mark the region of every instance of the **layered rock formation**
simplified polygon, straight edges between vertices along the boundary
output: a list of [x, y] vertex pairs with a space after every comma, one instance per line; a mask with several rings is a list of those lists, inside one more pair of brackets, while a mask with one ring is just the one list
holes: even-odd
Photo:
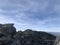
[[28, 29], [24, 31], [18, 31], [18, 33], [13, 25], [15, 24], [0, 24], [0, 45], [54, 45], [54, 44], [56, 37], [53, 35], [49, 34], [45, 32], [39, 31], [41, 32], [37, 31], [34, 31], [30, 29]]

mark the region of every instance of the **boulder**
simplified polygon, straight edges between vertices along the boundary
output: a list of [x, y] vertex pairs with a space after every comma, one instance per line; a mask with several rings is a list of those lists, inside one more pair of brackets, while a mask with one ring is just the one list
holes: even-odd
[[15, 27], [11, 24], [1, 24], [0, 27], [0, 43], [1, 45], [10, 44], [12, 41], [13, 43], [13, 36], [16, 32], [16, 31]]

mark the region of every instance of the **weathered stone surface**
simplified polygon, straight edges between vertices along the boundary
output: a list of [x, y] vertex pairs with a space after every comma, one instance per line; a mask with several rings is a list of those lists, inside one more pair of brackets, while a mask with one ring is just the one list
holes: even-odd
[[53, 35], [49, 34], [45, 32], [39, 31], [41, 32], [37, 31], [33, 31], [30, 29], [28, 29], [24, 31], [18, 31], [18, 33], [13, 25], [15, 24], [0, 24], [0, 45], [53, 45], [55, 41], [56, 37]]
[[14, 39], [13, 38], [14, 34], [15, 36], [16, 30], [12, 24], [1, 24], [0, 29], [0, 43], [1, 45], [10, 44], [12, 42], [13, 42]]
[[57, 36], [56, 40], [55, 41], [54, 45], [60, 45], [60, 36]]

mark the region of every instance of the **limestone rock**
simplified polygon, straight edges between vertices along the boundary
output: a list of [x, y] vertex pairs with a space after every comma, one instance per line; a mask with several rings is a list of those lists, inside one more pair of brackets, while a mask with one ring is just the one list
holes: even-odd
[[55, 36], [45, 32], [39, 31], [41, 32], [38, 31], [34, 31], [30, 29], [24, 30], [26, 31], [19, 31], [17, 32], [15, 27], [13, 25], [15, 24], [0, 24], [0, 45], [53, 45], [55, 41], [56, 37]]
[[55, 41], [54, 45], [60, 45], [60, 36], [57, 36]]
[[[16, 30], [12, 24], [1, 24], [0, 29], [0, 43], [1, 45], [10, 44], [12, 41], [13, 43], [13, 34], [16, 33]], [[9, 25], [9, 26], [8, 27], [8, 25]]]
[[45, 32], [41, 32], [40, 30], [40, 32], [36, 31], [33, 31], [28, 29], [22, 32], [21, 31], [16, 34], [15, 37], [16, 39], [20, 40], [21, 45], [53, 45], [55, 41], [56, 37], [52, 35]]

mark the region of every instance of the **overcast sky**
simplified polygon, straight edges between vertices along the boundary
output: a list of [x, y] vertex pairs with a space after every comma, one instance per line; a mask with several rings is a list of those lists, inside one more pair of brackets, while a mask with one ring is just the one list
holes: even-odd
[[0, 23], [14, 23], [16, 28], [18, 29], [16, 30], [20, 30], [31, 29], [41, 31], [45, 31], [56, 32], [60, 32], [60, 0], [0, 0]]

